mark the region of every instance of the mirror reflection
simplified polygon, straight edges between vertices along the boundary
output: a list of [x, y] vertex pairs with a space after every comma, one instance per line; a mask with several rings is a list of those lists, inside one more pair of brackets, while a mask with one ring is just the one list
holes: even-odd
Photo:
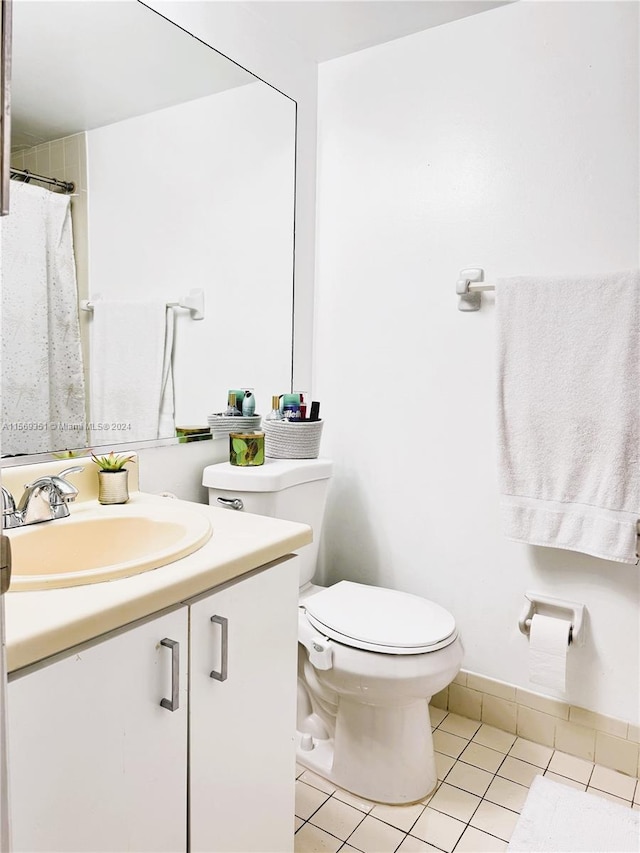
[[295, 153], [295, 103], [136, 0], [117, 2], [14, 1], [14, 38], [11, 214], [2, 225], [2, 452], [4, 457], [164, 439], [207, 424], [207, 415], [225, 410], [228, 389], [253, 388], [259, 414], [266, 413], [272, 394], [287, 390], [291, 383]]

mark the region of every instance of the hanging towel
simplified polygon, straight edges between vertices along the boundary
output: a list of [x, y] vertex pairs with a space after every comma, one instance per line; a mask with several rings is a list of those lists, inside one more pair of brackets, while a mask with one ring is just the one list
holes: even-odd
[[138, 302], [95, 300], [91, 333], [91, 442], [94, 446], [162, 438], [160, 422], [162, 413], [162, 429], [170, 429], [169, 436], [175, 435], [173, 420], [173, 382], [172, 378], [173, 314], [164, 301]]
[[498, 320], [498, 418], [501, 507], [506, 535], [515, 541], [572, 550], [623, 563], [638, 564], [637, 522], [640, 517], [640, 274], [636, 270], [610, 274], [537, 278], [521, 277], [496, 281], [496, 304]]

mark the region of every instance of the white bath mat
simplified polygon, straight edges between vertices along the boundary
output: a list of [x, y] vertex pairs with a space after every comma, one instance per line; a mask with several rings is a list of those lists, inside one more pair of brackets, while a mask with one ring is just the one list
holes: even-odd
[[640, 850], [640, 812], [592, 794], [579, 791], [541, 776], [537, 776], [533, 783], [507, 849], [519, 853], [633, 853]]

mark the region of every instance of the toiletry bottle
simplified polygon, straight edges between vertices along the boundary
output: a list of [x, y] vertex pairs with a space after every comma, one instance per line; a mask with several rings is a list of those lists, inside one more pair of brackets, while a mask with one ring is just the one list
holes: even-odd
[[228, 396], [228, 401], [227, 408], [225, 414], [227, 416], [237, 416], [241, 414], [238, 410], [236, 406], [236, 396], [235, 392], [229, 391]]
[[285, 394], [283, 402], [283, 417], [288, 420], [300, 420], [301, 416], [300, 407], [300, 398], [298, 394]]
[[273, 395], [271, 403], [271, 411], [266, 415], [265, 420], [273, 421], [278, 419], [278, 421], [282, 420], [283, 416], [280, 410], [280, 399], [278, 395]]
[[246, 417], [253, 416], [255, 412], [255, 397], [251, 391], [247, 390], [245, 394], [244, 398], [242, 402], [242, 415]]

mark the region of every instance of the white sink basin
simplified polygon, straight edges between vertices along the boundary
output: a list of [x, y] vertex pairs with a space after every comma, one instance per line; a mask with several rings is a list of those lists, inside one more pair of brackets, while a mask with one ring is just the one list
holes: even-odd
[[171, 506], [152, 504], [141, 506], [96, 507], [89, 510], [81, 509], [67, 518], [4, 531], [11, 538], [12, 558], [12, 575], [10, 591], [38, 590], [89, 584], [126, 577], [160, 567], [189, 555], [204, 545], [212, 535], [211, 523], [203, 514], [177, 507], [171, 501]]

